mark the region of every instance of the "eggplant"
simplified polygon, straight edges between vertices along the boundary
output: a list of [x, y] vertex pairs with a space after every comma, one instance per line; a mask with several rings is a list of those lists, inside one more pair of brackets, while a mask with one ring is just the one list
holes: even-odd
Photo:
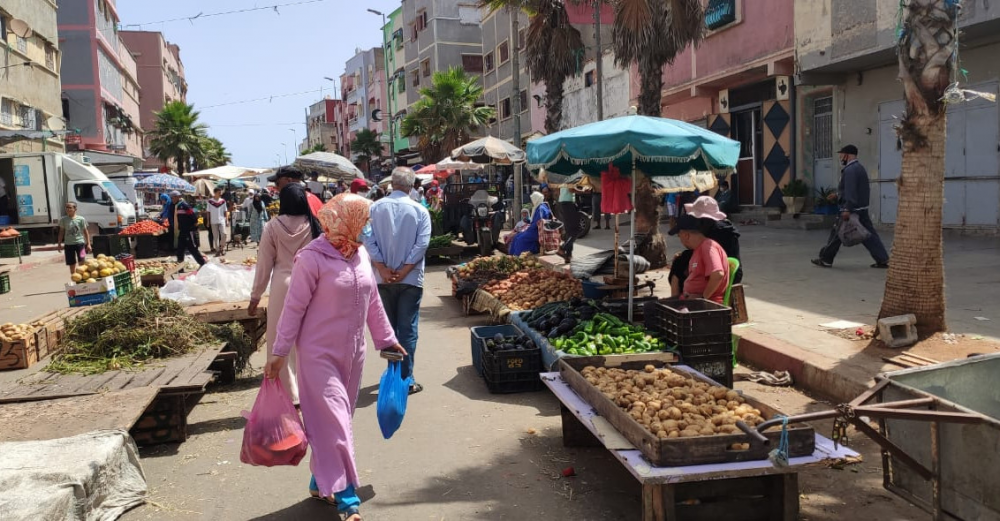
[[549, 331], [547, 335], [546, 335], [548, 339], [554, 339], [562, 335], [561, 334], [559, 327], [555, 327]]
[[493, 337], [494, 342], [499, 343], [503, 343], [505, 339], [504, 335], [500, 333], [496, 333]]

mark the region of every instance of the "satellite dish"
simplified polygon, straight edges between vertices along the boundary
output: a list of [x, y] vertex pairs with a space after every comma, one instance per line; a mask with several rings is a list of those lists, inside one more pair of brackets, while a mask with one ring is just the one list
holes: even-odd
[[65, 130], [66, 128], [65, 121], [60, 117], [56, 116], [52, 116], [47, 118], [45, 124], [46, 127], [51, 130]]
[[22, 20], [18, 19], [11, 19], [9, 23], [9, 28], [11, 32], [18, 36], [22, 38], [27, 38], [31, 36], [32, 30], [27, 23]]

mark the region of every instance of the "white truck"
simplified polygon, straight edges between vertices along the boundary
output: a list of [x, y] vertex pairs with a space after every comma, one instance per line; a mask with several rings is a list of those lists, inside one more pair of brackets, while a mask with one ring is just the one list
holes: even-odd
[[118, 187], [130, 202], [132, 202], [138, 216], [145, 216], [145, 207], [143, 194], [135, 189], [135, 185], [139, 179], [130, 172], [122, 172], [118, 173], [106, 173], [108, 179]]
[[52, 152], [28, 153], [0, 154], [0, 174], [12, 205], [13, 225], [19, 229], [53, 230], [58, 227], [59, 219], [65, 215], [65, 205], [69, 202], [77, 203], [77, 214], [86, 219], [94, 233], [113, 233], [119, 228], [136, 222], [135, 207], [115, 184], [110, 181], [107, 176], [95, 167], [83, 164], [64, 154]]

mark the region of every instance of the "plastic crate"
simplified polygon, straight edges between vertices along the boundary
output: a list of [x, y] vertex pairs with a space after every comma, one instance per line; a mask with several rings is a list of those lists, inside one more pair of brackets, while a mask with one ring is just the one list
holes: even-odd
[[9, 273], [5, 272], [0, 274], [0, 294], [5, 294], [11, 292], [11, 286]]
[[483, 326], [470, 328], [471, 338], [471, 349], [473, 366], [479, 375], [483, 375], [483, 354], [485, 346], [485, 340], [489, 339], [499, 333], [505, 336], [523, 335], [523, 333], [518, 327], [511, 325], [500, 325], [496, 326]]
[[733, 388], [733, 372], [732, 353], [729, 351], [724, 354], [699, 356], [693, 356], [681, 355], [681, 363], [688, 366], [721, 384], [728, 388]]
[[121, 254], [130, 252], [130, 246], [128, 238], [120, 235], [97, 235], [92, 238], [92, 250], [95, 255], [102, 254], [110, 257], [114, 257]]
[[132, 272], [126, 271], [115, 275], [114, 276], [114, 281], [116, 292], [119, 297], [124, 296], [132, 292], [134, 288], [133, 276]]
[[485, 382], [490, 393], [499, 394], [504, 394], [539, 391], [543, 389], [544, 385], [538, 372], [530, 373], [502, 373], [495, 375], [488, 372], [484, 374]]
[[0, 242], [0, 258], [13, 258], [25, 255], [20, 251], [23, 251], [23, 246], [16, 240], [12, 239]]
[[159, 238], [151, 235], [141, 235], [136, 237], [136, 244], [135, 257], [141, 259], [154, 258], [158, 256], [159, 247], [158, 246]]
[[135, 258], [132, 254], [123, 253], [115, 256], [116, 260], [124, 265], [128, 271], [132, 272], [136, 271]]
[[495, 375], [509, 373], [531, 373], [536, 375], [541, 372], [541, 351], [538, 346], [532, 349], [510, 350], [484, 350], [482, 359], [484, 374]]
[[[661, 338], [668, 344], [677, 347], [682, 356], [714, 355], [727, 353], [731, 351], [732, 315], [731, 309], [707, 300], [699, 299], [684, 300], [676, 299], [668, 299], [646, 303], [644, 307], [644, 323], [647, 329]], [[685, 307], [687, 312], [681, 312]]]
[[21, 256], [29, 256], [31, 253], [31, 246], [30, 237], [27, 231], [20, 231], [21, 247]]

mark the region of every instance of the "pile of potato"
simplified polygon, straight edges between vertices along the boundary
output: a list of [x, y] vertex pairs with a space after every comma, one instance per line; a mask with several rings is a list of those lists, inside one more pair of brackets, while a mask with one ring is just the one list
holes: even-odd
[[0, 328], [0, 342], [13, 342], [27, 339], [33, 334], [37, 325], [21, 324], [5, 323]]
[[551, 302], [567, 301], [572, 298], [582, 296], [582, 283], [577, 279], [566, 273], [542, 269], [526, 269], [514, 273], [506, 279], [492, 282], [483, 287], [483, 289], [498, 298], [509, 308], [516, 311], [536, 308]]
[[[661, 439], [733, 434], [742, 433], [735, 424], [740, 420], [752, 428], [764, 422], [761, 411], [751, 406], [735, 391], [695, 380], [667, 369], [658, 369], [651, 365], [646, 365], [643, 371], [588, 366], [583, 369], [582, 375], [606, 396], [652, 433]], [[749, 444], [732, 444], [734, 449], [747, 449]]]

